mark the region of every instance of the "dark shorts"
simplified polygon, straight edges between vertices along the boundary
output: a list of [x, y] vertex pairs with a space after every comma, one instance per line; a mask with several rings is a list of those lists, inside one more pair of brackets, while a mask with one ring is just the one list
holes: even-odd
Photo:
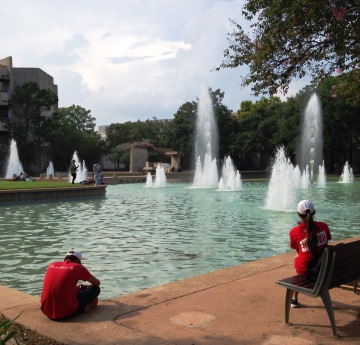
[[77, 299], [79, 303], [78, 309], [76, 313], [76, 315], [82, 313], [86, 305], [93, 301], [100, 293], [100, 289], [99, 287], [94, 285], [90, 287], [86, 285], [82, 285], [81, 289], [77, 292]]
[[83, 313], [84, 307], [95, 299], [100, 293], [100, 288], [97, 286], [93, 286], [89, 287], [86, 285], [82, 285], [81, 289], [77, 292], [77, 299], [79, 304], [78, 306], [78, 310], [74, 313], [68, 316], [62, 318], [56, 319], [54, 319], [50, 318], [55, 321], [65, 321], [79, 315]]

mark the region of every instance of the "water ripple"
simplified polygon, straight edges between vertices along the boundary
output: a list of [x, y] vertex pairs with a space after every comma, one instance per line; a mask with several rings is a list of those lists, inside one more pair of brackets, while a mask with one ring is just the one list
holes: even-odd
[[[264, 210], [267, 183], [244, 183], [241, 192], [224, 193], [209, 189], [192, 189], [186, 184], [169, 184], [167, 188], [146, 188], [141, 184], [108, 186], [105, 199], [51, 202], [47, 203], [0, 206], [1, 244], [0, 263], [1, 283], [35, 295], [41, 294], [43, 275], [48, 264], [54, 260], [62, 260], [67, 250], [74, 247], [82, 250], [84, 257], [83, 261], [90, 271], [102, 281], [102, 298], [112, 297], [177, 280], [278, 254], [289, 250], [288, 233], [298, 219], [295, 213]], [[299, 190], [299, 198], [311, 198], [316, 206], [318, 218], [329, 223], [335, 240], [357, 235], [358, 216], [360, 209], [358, 199], [360, 183], [355, 183], [350, 186], [333, 183], [327, 189]]]

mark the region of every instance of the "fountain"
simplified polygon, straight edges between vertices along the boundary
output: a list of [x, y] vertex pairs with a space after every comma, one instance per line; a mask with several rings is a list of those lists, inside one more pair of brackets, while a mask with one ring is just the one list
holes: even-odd
[[202, 85], [200, 92], [199, 102], [198, 106], [196, 126], [195, 149], [196, 165], [194, 179], [192, 187], [199, 188], [217, 188], [221, 191], [237, 191], [241, 189], [241, 177], [239, 172], [233, 167], [233, 163], [230, 157], [225, 158], [224, 165], [222, 168], [222, 173], [223, 175], [219, 181], [217, 161], [218, 151], [218, 132], [217, 125], [214, 114], [212, 101], [208, 89]]
[[153, 181], [152, 176], [150, 172], [149, 173], [148, 171], [147, 176], [145, 187], [148, 188], [154, 187], [153, 186]]
[[85, 159], [84, 161], [83, 159], [80, 174], [80, 180], [81, 178], [80, 182], [88, 179], [87, 168], [85, 163]]
[[354, 179], [353, 170], [349, 165], [347, 161], [346, 162], [343, 168], [343, 171], [340, 177], [340, 181], [338, 182], [345, 183], [352, 183]]
[[6, 171], [5, 178], [10, 179], [12, 179], [14, 174], [19, 175], [20, 175], [20, 173], [24, 171], [18, 155], [17, 145], [15, 140], [13, 139], [12, 138], [10, 146], [10, 150], [7, 162], [7, 167]]
[[[144, 184], [136, 183], [107, 185], [106, 198], [93, 198], [66, 202], [59, 200], [9, 205], [1, 207], [1, 234], [2, 246], [7, 249], [0, 252], [1, 284], [38, 296], [41, 294], [45, 269], [51, 260], [63, 260], [63, 254], [70, 248], [80, 248], [86, 259], [86, 265], [102, 282], [101, 299], [110, 298], [209, 272], [284, 253], [289, 250], [289, 230], [297, 223], [296, 205], [299, 200], [307, 198], [314, 202], [317, 221], [327, 220], [336, 241], [359, 235], [357, 224], [360, 208], [360, 182], [354, 181], [349, 188], [337, 181], [329, 181], [326, 188], [295, 189], [295, 202], [283, 208], [294, 212], [277, 212], [263, 208], [268, 188], [268, 181], [243, 181], [242, 192], [226, 193], [211, 189], [189, 188], [192, 183], [170, 183], [167, 188], [144, 189]], [[288, 175], [283, 171], [283, 185], [287, 188], [286, 178], [293, 168], [281, 150], [274, 169], [285, 170], [287, 165]]]
[[[78, 183], [87, 180], [87, 170], [84, 159], [82, 165], [78, 156], [77, 151], [75, 151], [73, 155], [71, 160], [75, 160], [75, 165], [78, 166], [77, 174], [76, 177], [75, 182]], [[70, 183], [72, 180], [72, 178], [70, 173], [69, 171], [68, 177]]]
[[306, 165], [305, 169], [302, 174], [302, 178], [301, 187], [302, 189], [306, 189], [308, 188], [311, 181], [311, 176], [309, 171], [309, 167], [310, 166]]
[[303, 172], [308, 164], [309, 168], [309, 174], [310, 182], [313, 183], [314, 179], [314, 174], [319, 172], [314, 170], [320, 166], [323, 160], [322, 153], [322, 113], [320, 99], [315, 91], [310, 97], [303, 115], [301, 129], [301, 138], [299, 159], [298, 164]]
[[161, 188], [166, 187], [166, 177], [165, 170], [161, 165], [159, 163], [156, 169], [156, 174], [154, 179], [154, 181], [150, 172], [148, 172], [145, 187], [148, 188]]
[[218, 152], [218, 130], [213, 111], [213, 107], [209, 91], [203, 86], [201, 86], [197, 115], [196, 128], [195, 148], [196, 166], [193, 187], [202, 188], [216, 188], [219, 182], [216, 159]]
[[326, 182], [326, 173], [325, 169], [324, 160], [322, 164], [322, 165], [319, 166], [318, 182], [318, 187], [321, 188], [325, 188]]
[[54, 177], [55, 176], [53, 163], [54, 162], [50, 161], [46, 171], [46, 176], [49, 177], [50, 177], [51, 174]]
[[222, 169], [222, 176], [219, 182], [218, 189], [220, 191], [237, 191], [241, 190], [242, 186], [241, 175], [238, 170], [236, 172], [232, 161], [232, 160], [230, 156], [229, 156], [225, 158]]
[[286, 157], [284, 147], [279, 147], [275, 156], [275, 161], [272, 167], [270, 180], [267, 195], [265, 208], [278, 211], [290, 211], [294, 209], [296, 203], [295, 190], [300, 183], [294, 179], [295, 177], [299, 178], [299, 169], [295, 169], [289, 158]]

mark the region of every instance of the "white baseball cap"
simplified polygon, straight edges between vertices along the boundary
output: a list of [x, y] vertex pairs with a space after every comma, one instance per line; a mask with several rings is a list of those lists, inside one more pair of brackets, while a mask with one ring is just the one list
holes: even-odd
[[68, 256], [76, 256], [81, 262], [82, 258], [82, 255], [80, 251], [75, 249], [71, 249], [73, 250], [69, 250], [66, 254], [65, 257]]
[[297, 211], [299, 214], [306, 215], [309, 210], [312, 215], [315, 211], [313, 203], [309, 200], [303, 200], [299, 202], [297, 207]]

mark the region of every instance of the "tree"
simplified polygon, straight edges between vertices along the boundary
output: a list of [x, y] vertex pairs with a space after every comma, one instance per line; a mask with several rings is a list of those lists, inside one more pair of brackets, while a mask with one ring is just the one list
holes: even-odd
[[328, 157], [327, 162], [330, 169], [333, 169], [334, 166], [341, 167], [347, 160], [351, 165], [353, 162], [353, 154], [360, 145], [360, 122], [359, 117], [360, 103], [348, 102], [348, 98], [337, 93], [343, 82], [342, 76], [337, 77], [327, 77], [321, 82], [318, 89], [321, 97], [323, 111], [324, 133], [324, 154]]
[[232, 116], [232, 111], [223, 104], [224, 94], [226, 94], [219, 89], [212, 91], [210, 88], [210, 97], [211, 97], [214, 109], [214, 113], [217, 123], [218, 127], [219, 141], [219, 158], [222, 159], [229, 155], [234, 156], [236, 149], [233, 145], [235, 136], [239, 129], [239, 124], [237, 120], [236, 116]]
[[175, 112], [174, 118], [171, 122], [169, 129], [169, 146], [173, 149], [182, 152], [183, 156], [182, 163], [183, 168], [187, 169], [192, 167], [192, 163], [194, 160], [194, 148], [195, 130], [197, 107], [197, 102], [187, 102], [180, 106], [180, 107], [176, 113]]
[[125, 166], [129, 167], [130, 153], [129, 155], [130, 149], [130, 145], [128, 144], [121, 144], [111, 149], [110, 153], [105, 156], [105, 159], [109, 160], [115, 163], [115, 169], [119, 169], [120, 162], [121, 163], [125, 164]]
[[44, 142], [46, 141], [47, 133], [45, 124], [48, 117], [52, 115], [49, 113], [53, 106], [57, 106], [58, 98], [50, 89], [41, 89], [37, 83], [33, 82], [29, 82], [16, 87], [9, 103], [11, 108], [12, 117], [5, 120], [5, 124], [12, 137], [16, 140], [20, 157], [25, 169], [29, 170], [31, 165], [35, 163], [36, 156], [44, 151]]
[[[326, 76], [345, 71], [358, 71], [360, 66], [360, 0], [335, 0], [328, 2], [315, 0], [299, 1], [280, 0], [276, 1], [248, 0], [242, 10], [246, 20], [252, 21], [252, 33], [246, 33], [240, 24], [232, 21], [235, 27], [229, 38], [229, 47], [224, 52], [224, 60], [217, 70], [224, 68], [234, 68], [244, 65], [249, 66], [249, 74], [243, 78], [244, 85], [252, 85], [252, 89], [256, 95], [267, 92], [272, 95], [280, 91], [286, 94], [292, 79], [304, 77], [309, 71], [315, 82]], [[360, 86], [354, 83], [358, 97]]]
[[60, 119], [63, 124], [67, 123], [71, 125], [79, 130], [84, 132], [86, 131], [90, 132], [94, 132], [95, 128], [95, 118], [91, 116], [91, 111], [85, 109], [78, 105], [71, 105], [73, 106], [59, 108], [58, 115]]
[[[167, 146], [169, 142], [168, 138], [169, 134], [168, 128], [170, 124], [170, 120], [159, 120], [153, 116], [152, 120], [132, 122], [119, 123], [111, 124], [106, 130], [106, 150], [107, 158], [117, 164], [124, 161], [124, 156], [127, 160], [127, 155], [130, 151], [130, 144], [134, 142], [147, 142], [158, 148]], [[126, 146], [129, 152], [123, 153], [122, 152]]]
[[76, 150], [81, 159], [90, 166], [95, 161], [100, 159], [103, 146], [100, 135], [94, 130], [95, 126], [95, 118], [91, 116], [90, 111], [78, 106], [73, 106], [66, 108], [60, 108], [58, 112], [48, 119], [46, 123], [49, 143], [48, 152], [49, 156], [51, 157], [55, 167], [59, 170], [66, 170], [73, 154]]

